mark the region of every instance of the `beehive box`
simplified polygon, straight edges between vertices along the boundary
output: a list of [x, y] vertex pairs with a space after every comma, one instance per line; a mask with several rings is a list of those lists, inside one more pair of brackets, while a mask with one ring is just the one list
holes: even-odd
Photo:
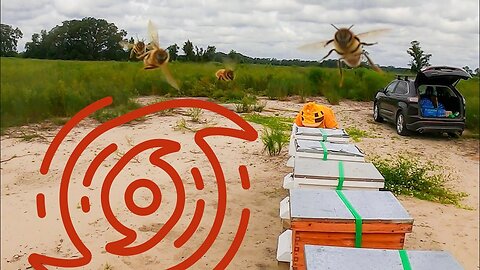
[[[311, 189], [290, 189], [290, 209], [292, 236], [292, 261], [293, 269], [304, 269], [304, 245], [309, 244], [330, 246], [355, 247], [356, 232], [355, 217], [335, 190]], [[412, 231], [413, 220], [391, 192], [384, 191], [350, 190], [340, 191], [350, 204], [361, 217], [361, 247], [368, 248], [393, 249], [402, 249], [404, 245], [405, 234]]]
[[316, 140], [341, 143], [349, 143], [349, 136], [347, 132], [343, 129], [332, 129], [318, 128], [304, 127], [300, 127], [293, 123], [292, 130], [292, 137], [297, 139]]
[[[384, 178], [372, 163], [329, 160], [323, 160], [299, 157], [295, 159], [292, 183], [290, 183], [290, 187], [305, 187], [310, 188], [315, 187], [335, 189], [338, 186], [340, 178], [343, 174], [343, 189], [353, 189], [351, 188], [370, 189], [377, 190], [384, 187]], [[284, 179], [285, 188], [289, 188], [288, 179]], [[343, 168], [341, 173], [340, 164]]]
[[[327, 269], [344, 270], [365, 270], [378, 269], [401, 270], [407, 269], [418, 270], [459, 270], [463, 269], [459, 263], [447, 252], [443, 251], [404, 251], [380, 249], [353, 248], [305, 245], [305, 265], [307, 270], [323, 270]], [[403, 256], [407, 258], [402, 260], [400, 252], [404, 252]], [[403, 268], [409, 264], [411, 268]]]
[[310, 158], [324, 160], [335, 160], [348, 161], [365, 162], [364, 154], [356, 145], [347, 143], [339, 143], [325, 142], [309, 140], [295, 139], [294, 142], [295, 147], [294, 147], [293, 151], [289, 152], [291, 156], [287, 162], [287, 167], [294, 167], [294, 159], [299, 157], [306, 158]]

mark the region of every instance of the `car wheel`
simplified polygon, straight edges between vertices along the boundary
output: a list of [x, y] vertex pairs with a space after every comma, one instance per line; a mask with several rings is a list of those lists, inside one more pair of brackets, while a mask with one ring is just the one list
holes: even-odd
[[402, 111], [401, 111], [397, 113], [396, 122], [396, 129], [398, 134], [404, 136], [408, 135], [409, 132], [408, 131], [406, 127], [406, 122], [405, 117]]
[[377, 103], [374, 104], [374, 108], [373, 115], [374, 121], [379, 122], [383, 122], [383, 118], [380, 115], [379, 108]]

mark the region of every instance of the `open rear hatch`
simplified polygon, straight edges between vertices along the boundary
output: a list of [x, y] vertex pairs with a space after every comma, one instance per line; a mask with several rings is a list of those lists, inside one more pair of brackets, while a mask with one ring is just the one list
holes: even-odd
[[443, 66], [431, 66], [420, 71], [417, 75], [415, 81], [415, 86], [417, 87], [421, 85], [429, 84], [444, 85], [451, 85], [455, 86], [460, 79], [467, 79], [471, 78], [470, 74], [462, 69], [453, 67]]
[[[462, 79], [468, 80], [467, 79], [471, 78], [470, 74], [459, 68], [444, 66], [433, 66], [424, 69], [417, 73], [415, 81], [415, 87], [419, 90], [425, 86], [435, 88], [434, 99], [423, 97], [420, 102], [420, 115], [429, 118], [429, 120], [437, 119], [442, 121], [447, 118], [458, 119], [462, 119], [464, 116], [464, 99], [455, 87], [456, 84]], [[429, 100], [438, 102], [439, 106], [437, 109], [437, 105], [433, 106]]]

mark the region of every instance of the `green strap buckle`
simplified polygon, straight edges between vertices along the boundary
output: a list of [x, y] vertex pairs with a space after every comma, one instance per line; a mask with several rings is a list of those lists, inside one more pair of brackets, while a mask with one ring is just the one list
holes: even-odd
[[354, 217], [355, 219], [355, 247], [360, 248], [362, 245], [362, 219], [361, 217], [348, 200], [344, 195], [342, 191], [340, 190], [336, 190], [337, 194], [344, 204]]

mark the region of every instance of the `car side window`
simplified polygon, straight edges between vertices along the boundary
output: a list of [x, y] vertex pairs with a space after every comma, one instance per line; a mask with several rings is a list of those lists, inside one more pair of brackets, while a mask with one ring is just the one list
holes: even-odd
[[396, 85], [397, 85], [397, 84], [396, 80], [395, 82], [393, 82], [389, 85], [387, 87], [385, 91], [385, 93], [390, 94], [392, 94]]
[[399, 82], [397, 86], [394, 91], [394, 93], [399, 95], [403, 95], [407, 94], [408, 90], [408, 87], [407, 82]]

